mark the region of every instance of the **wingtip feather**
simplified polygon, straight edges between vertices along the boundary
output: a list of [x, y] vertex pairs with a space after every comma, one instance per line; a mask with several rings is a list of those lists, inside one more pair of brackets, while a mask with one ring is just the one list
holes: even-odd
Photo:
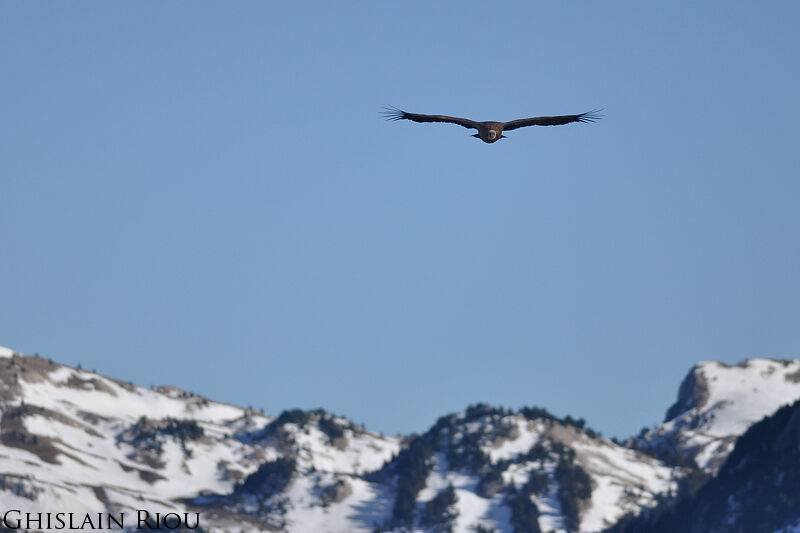
[[393, 106], [385, 106], [381, 112], [385, 119], [388, 120], [395, 121], [402, 120], [406, 118], [406, 113], [400, 109]]
[[579, 115], [578, 121], [587, 123], [591, 122], [595, 122], [599, 120], [605, 116], [601, 113], [604, 109], [600, 108], [599, 109], [595, 109], [588, 112], [583, 113]]

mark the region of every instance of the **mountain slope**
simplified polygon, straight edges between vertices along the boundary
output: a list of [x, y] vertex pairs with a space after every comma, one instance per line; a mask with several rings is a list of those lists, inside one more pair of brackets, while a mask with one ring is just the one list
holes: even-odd
[[[205, 528], [273, 530], [275, 518], [246, 508], [217, 512], [192, 502], [203, 494], [233, 494], [263, 465], [284, 458], [291, 458], [301, 472], [315, 472], [307, 478], [318, 484], [355, 477], [351, 493], [341, 499], [341, 506], [350, 508], [372, 504], [373, 492], [356, 476], [378, 468], [400, 449], [398, 439], [381, 437], [326, 413], [303, 414], [303, 420], [292, 419], [292, 412], [278, 420], [249, 410], [210, 401], [194, 394], [167, 386], [149, 390], [39, 358], [5, 354], [0, 360], [0, 492], [3, 507], [40, 512], [56, 509], [80, 513], [116, 512], [135, 513], [139, 508], [161, 513], [202, 511]], [[356, 531], [343, 519], [342, 531]], [[292, 485], [296, 492], [305, 486], [306, 480]], [[301, 504], [306, 494], [295, 496]]]
[[[135, 517], [139, 511], [198, 515], [204, 531], [370, 532], [377, 531], [544, 533], [600, 532], [626, 517], [621, 527], [635, 522], [644, 509], [667, 517], [671, 506], [697, 478], [697, 471], [603, 439], [580, 420], [557, 418], [539, 407], [507, 410], [480, 404], [441, 418], [424, 434], [398, 438], [384, 437], [324, 411], [287, 410], [275, 417], [221, 403], [172, 387], [142, 388], [80, 369], [0, 348], [0, 506], [37, 512], [109, 513]], [[716, 363], [700, 363], [687, 378], [665, 424], [643, 435], [635, 444], [668, 458], [677, 454], [699, 461], [709, 473], [716, 472], [741, 434], [746, 433], [763, 413], [772, 414], [780, 405], [800, 395], [796, 378], [800, 370], [799, 361], [750, 360], [732, 368]], [[785, 450], [786, 480], [793, 483], [788, 446]], [[793, 432], [782, 438], [774, 427], [769, 434], [791, 445]], [[745, 469], [747, 477], [758, 472]]]
[[[626, 512], [638, 512], [642, 506], [654, 505], [658, 494], [674, 489], [675, 479], [682, 474], [647, 456], [614, 444], [583, 428], [583, 423], [569, 419], [561, 420], [540, 409], [521, 409], [519, 413], [477, 404], [464, 412], [441, 418], [426, 434], [413, 440], [394, 461], [384, 468], [384, 473], [394, 474], [398, 489], [391, 518], [385, 525], [387, 529], [402, 527], [424, 527], [431, 522], [441, 526], [441, 530], [474, 531], [480, 526], [486, 531], [598, 531], [614, 522]], [[454, 490], [455, 500], [447, 513], [437, 519], [431, 518], [434, 503], [451, 486]]]
[[152, 512], [200, 513], [203, 530], [222, 531], [393, 531], [410, 528], [416, 531], [598, 531], [624, 514], [655, 504], [659, 494], [672, 490], [681, 472], [643, 454], [604, 440], [572, 418], [561, 420], [538, 408], [512, 412], [481, 405], [444, 417], [424, 435], [402, 439], [382, 437], [323, 411], [286, 411], [275, 417], [220, 403], [171, 387], [143, 388], [36, 357], [21, 356], [7, 351], [0, 354], [0, 504], [10, 508], [42, 513], [55, 509], [79, 513], [135, 513], [140, 509]]
[[766, 533], [795, 532], [800, 530], [800, 400], [792, 405], [783, 407], [773, 414], [750, 427], [738, 441], [717, 475], [692, 497], [673, 506], [665, 505], [636, 519], [625, 520], [609, 533], [671, 533], [677, 531], [689, 533]]
[[745, 432], [752, 424], [773, 413], [779, 408], [800, 398], [800, 360], [790, 360], [748, 359], [734, 366], [712, 361], [700, 363], [693, 368], [681, 384], [677, 402], [667, 411], [665, 422], [637, 439], [636, 444], [640, 449], [650, 450], [658, 454], [677, 454], [695, 461], [699, 467], [710, 473], [717, 471], [733, 448], [737, 438]]

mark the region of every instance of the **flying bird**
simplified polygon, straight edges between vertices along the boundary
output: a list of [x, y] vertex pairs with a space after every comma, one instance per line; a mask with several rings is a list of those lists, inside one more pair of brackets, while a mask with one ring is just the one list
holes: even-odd
[[440, 115], [430, 115], [409, 113], [393, 107], [388, 107], [383, 113], [388, 120], [409, 120], [422, 123], [429, 122], [440, 122], [457, 124], [466, 128], [475, 129], [479, 132], [471, 136], [481, 139], [484, 143], [493, 143], [505, 137], [502, 132], [533, 125], [544, 126], [561, 125], [576, 122], [594, 122], [602, 117], [597, 110], [574, 115], [546, 116], [519, 119], [507, 122], [496, 122], [492, 121], [478, 122], [470, 119]]

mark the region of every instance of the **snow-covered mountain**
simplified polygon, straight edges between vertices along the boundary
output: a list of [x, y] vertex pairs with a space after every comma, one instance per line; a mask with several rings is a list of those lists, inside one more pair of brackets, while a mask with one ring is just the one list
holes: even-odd
[[783, 406], [773, 414], [754, 424], [740, 437], [717, 475], [696, 492], [681, 501], [662, 504], [658, 508], [644, 512], [637, 517], [623, 520], [608, 533], [738, 533], [797, 533], [800, 529], [800, 400], [791, 405]]
[[694, 460], [699, 467], [714, 474], [724, 462], [738, 438], [754, 423], [774, 413], [782, 406], [800, 399], [800, 360], [748, 359], [734, 366], [714, 361], [701, 362], [692, 369], [681, 384], [677, 402], [667, 412], [665, 422], [639, 438], [637, 444], [641, 448], [659, 452], [676, 453]]
[[[298, 519], [305, 525], [293, 531], [351, 531], [349, 515], [359, 509], [366, 515], [380, 503], [379, 489], [359, 477], [378, 468], [400, 450], [400, 440], [376, 435], [337, 417], [322, 413], [288, 412], [278, 419], [234, 406], [217, 403], [197, 395], [171, 387], [161, 387], [150, 390], [40, 358], [15, 355], [5, 349], [0, 364], [0, 503], [3, 509], [19, 509], [31, 512], [124, 513], [134, 522], [137, 510], [163, 513], [201, 512], [201, 526], [206, 530], [275, 530]], [[292, 482], [286, 489], [291, 505], [279, 516], [252, 510], [243, 496], [239, 507], [230, 502], [248, 490], [249, 484], [264, 466], [289, 457], [293, 462]], [[225, 504], [204, 502], [204, 495], [233, 495]], [[330, 489], [339, 483], [349, 489]], [[322, 505], [332, 498], [338, 505]], [[323, 520], [331, 526], [314, 527]]]
[[[625, 515], [632, 516], [673, 498], [691, 469], [607, 440], [570, 417], [559, 419], [540, 408], [511, 411], [479, 404], [442, 418], [424, 434], [400, 438], [384, 437], [324, 411], [287, 410], [275, 417], [210, 400], [173, 387], [147, 389], [48, 360], [0, 349], [0, 508], [29, 513], [72, 513], [79, 518], [124, 517], [126, 529], [135, 530], [142, 512], [176, 515], [206, 531], [365, 532], [377, 531], [551, 533], [603, 531]], [[750, 360], [736, 373], [716, 363], [703, 363], [693, 369], [668, 420], [639, 443], [664, 448], [675, 442], [676, 451], [705, 459], [708, 447], [745, 432], [762, 411], [768, 415], [800, 392], [791, 377], [800, 363]]]
[[410, 441], [397, 458], [376, 475], [376, 479], [392, 480], [397, 489], [391, 515], [383, 525], [388, 530], [417, 527], [435, 531], [601, 531], [627, 512], [637, 512], [641, 507], [654, 505], [658, 495], [675, 489], [680, 472], [638, 452], [614, 444], [583, 428], [583, 424], [570, 419], [560, 420], [541, 409], [524, 409], [514, 412], [477, 404], [461, 413], [441, 418], [427, 433]]

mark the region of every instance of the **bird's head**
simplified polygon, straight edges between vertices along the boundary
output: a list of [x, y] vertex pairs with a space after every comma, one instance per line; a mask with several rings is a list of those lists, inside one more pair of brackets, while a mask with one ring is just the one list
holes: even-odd
[[473, 136], [482, 140], [487, 143], [493, 143], [500, 139], [506, 137], [500, 132], [503, 130], [493, 129], [488, 129], [483, 132], [482, 131], [483, 135], [479, 134], [474, 134]]

